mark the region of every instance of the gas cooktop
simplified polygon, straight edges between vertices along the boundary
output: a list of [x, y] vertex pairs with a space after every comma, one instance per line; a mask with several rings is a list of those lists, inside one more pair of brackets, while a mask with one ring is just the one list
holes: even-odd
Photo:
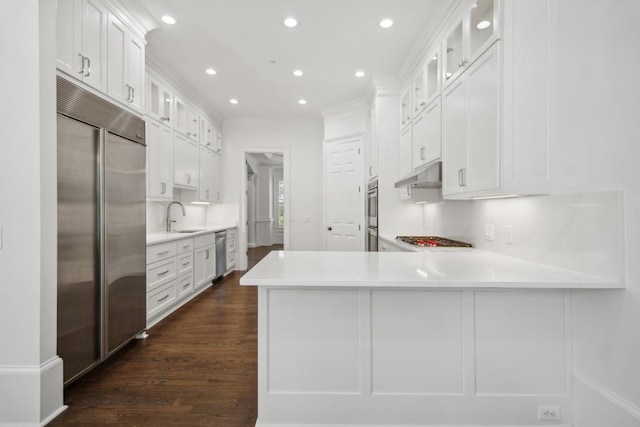
[[396, 239], [401, 241], [415, 246], [424, 247], [472, 247], [472, 245], [468, 243], [458, 241], [440, 237], [434, 236], [397, 236]]

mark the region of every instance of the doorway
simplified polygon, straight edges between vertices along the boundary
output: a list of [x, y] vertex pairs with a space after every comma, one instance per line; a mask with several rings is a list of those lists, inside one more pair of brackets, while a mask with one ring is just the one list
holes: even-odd
[[289, 250], [290, 196], [288, 191], [289, 163], [288, 150], [284, 149], [264, 150], [244, 150], [241, 157], [243, 161], [242, 174], [242, 190], [246, 197], [241, 197], [240, 220], [241, 229], [239, 242], [241, 258], [239, 267], [244, 270], [248, 267], [247, 256], [249, 248], [267, 248], [277, 244], [285, 250]]

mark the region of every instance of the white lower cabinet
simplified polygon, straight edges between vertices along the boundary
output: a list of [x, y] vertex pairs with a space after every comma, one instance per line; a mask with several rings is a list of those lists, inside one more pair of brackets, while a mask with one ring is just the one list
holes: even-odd
[[215, 254], [215, 234], [208, 234], [206, 235], [195, 237], [194, 270], [194, 284], [196, 290], [201, 288], [211, 283], [215, 276]]
[[237, 228], [227, 230], [226, 260], [227, 274], [234, 270], [237, 264], [237, 248], [238, 244], [237, 237]]
[[[147, 246], [147, 328], [151, 327], [180, 307], [196, 294], [195, 280], [201, 268], [205, 277], [210, 277], [209, 283], [215, 272], [215, 251], [212, 246], [215, 241], [213, 232], [193, 237], [189, 237], [170, 242], [154, 244]], [[207, 249], [212, 262], [197, 262], [197, 257], [204, 253], [204, 259], [207, 255]], [[203, 290], [207, 280], [203, 280], [197, 290]]]

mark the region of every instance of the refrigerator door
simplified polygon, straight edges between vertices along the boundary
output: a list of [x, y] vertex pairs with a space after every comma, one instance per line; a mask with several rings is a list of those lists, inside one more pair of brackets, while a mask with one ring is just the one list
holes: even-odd
[[146, 328], [146, 251], [145, 150], [144, 146], [110, 133], [106, 133], [105, 144], [105, 182], [104, 186], [105, 202], [105, 271], [106, 351], [105, 358]]
[[58, 301], [58, 353], [64, 360], [64, 383], [66, 384], [101, 360], [100, 329], [100, 280], [98, 214], [98, 164], [100, 140], [100, 129], [58, 114], [57, 122], [58, 156]]

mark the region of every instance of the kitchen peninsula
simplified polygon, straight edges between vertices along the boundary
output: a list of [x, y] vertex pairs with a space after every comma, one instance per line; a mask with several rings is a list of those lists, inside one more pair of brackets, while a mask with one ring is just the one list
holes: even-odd
[[572, 290], [608, 290], [625, 288], [617, 279], [601, 278], [475, 249], [435, 249], [412, 253], [336, 252], [272, 252], [241, 279], [240, 284], [259, 287], [258, 386], [259, 412], [256, 426], [307, 425], [538, 425], [538, 408], [541, 404], [570, 408], [571, 357], [570, 299]]

